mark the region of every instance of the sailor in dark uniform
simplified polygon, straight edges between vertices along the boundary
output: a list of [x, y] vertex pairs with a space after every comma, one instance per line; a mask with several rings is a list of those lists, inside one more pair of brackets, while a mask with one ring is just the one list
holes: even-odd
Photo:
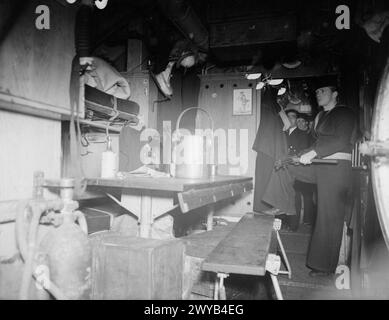
[[[302, 204], [301, 198], [303, 198], [304, 204], [304, 217], [306, 210], [308, 216], [312, 216], [314, 214], [308, 211], [313, 211], [313, 193], [315, 186], [296, 179], [293, 186], [295, 190], [295, 199], [296, 215], [289, 215], [286, 220], [287, 228], [291, 231], [297, 231], [299, 227], [300, 215]], [[298, 155], [304, 150], [308, 149], [311, 144], [311, 136], [305, 131], [299, 129], [297, 125], [297, 119], [302, 116], [300, 113], [293, 109], [285, 111], [291, 124], [290, 128], [286, 132], [288, 148], [288, 156], [294, 156]]]
[[[311, 269], [310, 276], [317, 276], [328, 275], [335, 272], [337, 266], [342, 239], [343, 230], [346, 208], [350, 193], [352, 180], [351, 165], [351, 154], [356, 127], [356, 116], [351, 108], [338, 104], [338, 90], [335, 84], [327, 81], [317, 87], [316, 94], [317, 102], [323, 109], [315, 119], [313, 131], [316, 138], [315, 142], [309, 151], [300, 156], [300, 163], [306, 166], [289, 166], [289, 172], [299, 180], [317, 184], [318, 198], [318, 212], [307, 256], [307, 266]], [[338, 164], [320, 164], [310, 165], [315, 158], [330, 159], [337, 159]]]
[[285, 111], [291, 124], [291, 125], [287, 132], [288, 154], [293, 155], [299, 154], [302, 150], [307, 149], [310, 145], [310, 136], [304, 131], [300, 130], [297, 126], [297, 120], [300, 115], [295, 109], [291, 109]]

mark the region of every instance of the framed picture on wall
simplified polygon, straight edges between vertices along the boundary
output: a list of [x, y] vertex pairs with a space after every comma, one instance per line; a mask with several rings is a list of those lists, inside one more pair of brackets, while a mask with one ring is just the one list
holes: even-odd
[[233, 115], [239, 116], [240, 115], [252, 115], [253, 109], [252, 111], [253, 106], [252, 99], [252, 89], [234, 89], [233, 92]]

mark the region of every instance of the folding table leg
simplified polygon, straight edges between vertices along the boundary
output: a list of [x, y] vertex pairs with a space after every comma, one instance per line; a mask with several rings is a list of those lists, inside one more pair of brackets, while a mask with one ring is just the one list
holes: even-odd
[[141, 197], [141, 207], [139, 219], [140, 225], [139, 232], [139, 236], [145, 238], [150, 238], [151, 236], [151, 227], [153, 222], [152, 211], [152, 198], [150, 195], [146, 194], [142, 194]]
[[213, 230], [213, 219], [215, 210], [214, 205], [210, 204], [208, 209], [207, 216], [207, 226], [206, 224], [207, 231], [209, 231]]
[[273, 286], [275, 290], [276, 296], [278, 300], [283, 300], [283, 296], [279, 285], [278, 280], [276, 275], [270, 274], [271, 279], [273, 284]]
[[270, 275], [274, 289], [275, 289], [276, 296], [278, 300], [283, 300], [282, 292], [281, 292], [277, 277], [278, 274], [280, 269], [281, 264], [281, 260], [279, 256], [277, 255], [272, 254], [268, 254], [266, 262], [266, 271], [268, 271]]
[[216, 281], [215, 283], [214, 300], [218, 300], [220, 297], [220, 300], [226, 300], [226, 292], [224, 284], [224, 279], [228, 277], [230, 275], [223, 273], [217, 273]]
[[273, 229], [275, 230], [277, 238], [277, 241], [281, 251], [281, 253], [286, 265], [287, 271], [279, 271], [279, 274], [288, 274], [288, 278], [291, 279], [292, 275], [292, 270], [289, 262], [280, 236], [279, 231], [281, 229], [281, 225], [282, 223], [280, 219], [275, 219], [274, 222]]
[[214, 296], [214, 300], [218, 300], [219, 296], [219, 279], [217, 276], [215, 280]]

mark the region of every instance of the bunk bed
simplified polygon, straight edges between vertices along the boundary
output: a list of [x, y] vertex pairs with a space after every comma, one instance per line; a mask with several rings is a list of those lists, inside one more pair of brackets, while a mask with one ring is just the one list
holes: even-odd
[[114, 132], [120, 132], [125, 125], [137, 125], [139, 121], [138, 117], [140, 108], [139, 104], [134, 101], [130, 100], [121, 99], [85, 84], [84, 96], [85, 108], [85, 119], [79, 120], [83, 124], [102, 129], [108, 128]]

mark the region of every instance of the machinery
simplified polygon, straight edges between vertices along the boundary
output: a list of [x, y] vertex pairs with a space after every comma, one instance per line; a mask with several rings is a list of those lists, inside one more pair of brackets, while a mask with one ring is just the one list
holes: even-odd
[[[70, 299], [89, 299], [90, 291], [90, 277], [91, 251], [87, 236], [87, 225], [84, 215], [78, 210], [78, 202], [73, 200], [74, 184], [74, 179], [45, 180], [42, 173], [37, 173], [34, 178], [34, 199], [27, 201], [19, 202], [16, 218], [16, 226], [17, 242], [24, 264], [21, 286], [19, 294], [19, 299], [31, 299], [31, 294], [37, 294], [32, 297], [39, 299], [49, 299], [50, 295], [55, 298], [63, 300]], [[52, 201], [43, 199], [43, 188], [58, 189], [61, 197]], [[37, 238], [39, 224], [53, 225], [38, 244]], [[34, 292], [32, 285], [33, 278], [38, 292]]]

